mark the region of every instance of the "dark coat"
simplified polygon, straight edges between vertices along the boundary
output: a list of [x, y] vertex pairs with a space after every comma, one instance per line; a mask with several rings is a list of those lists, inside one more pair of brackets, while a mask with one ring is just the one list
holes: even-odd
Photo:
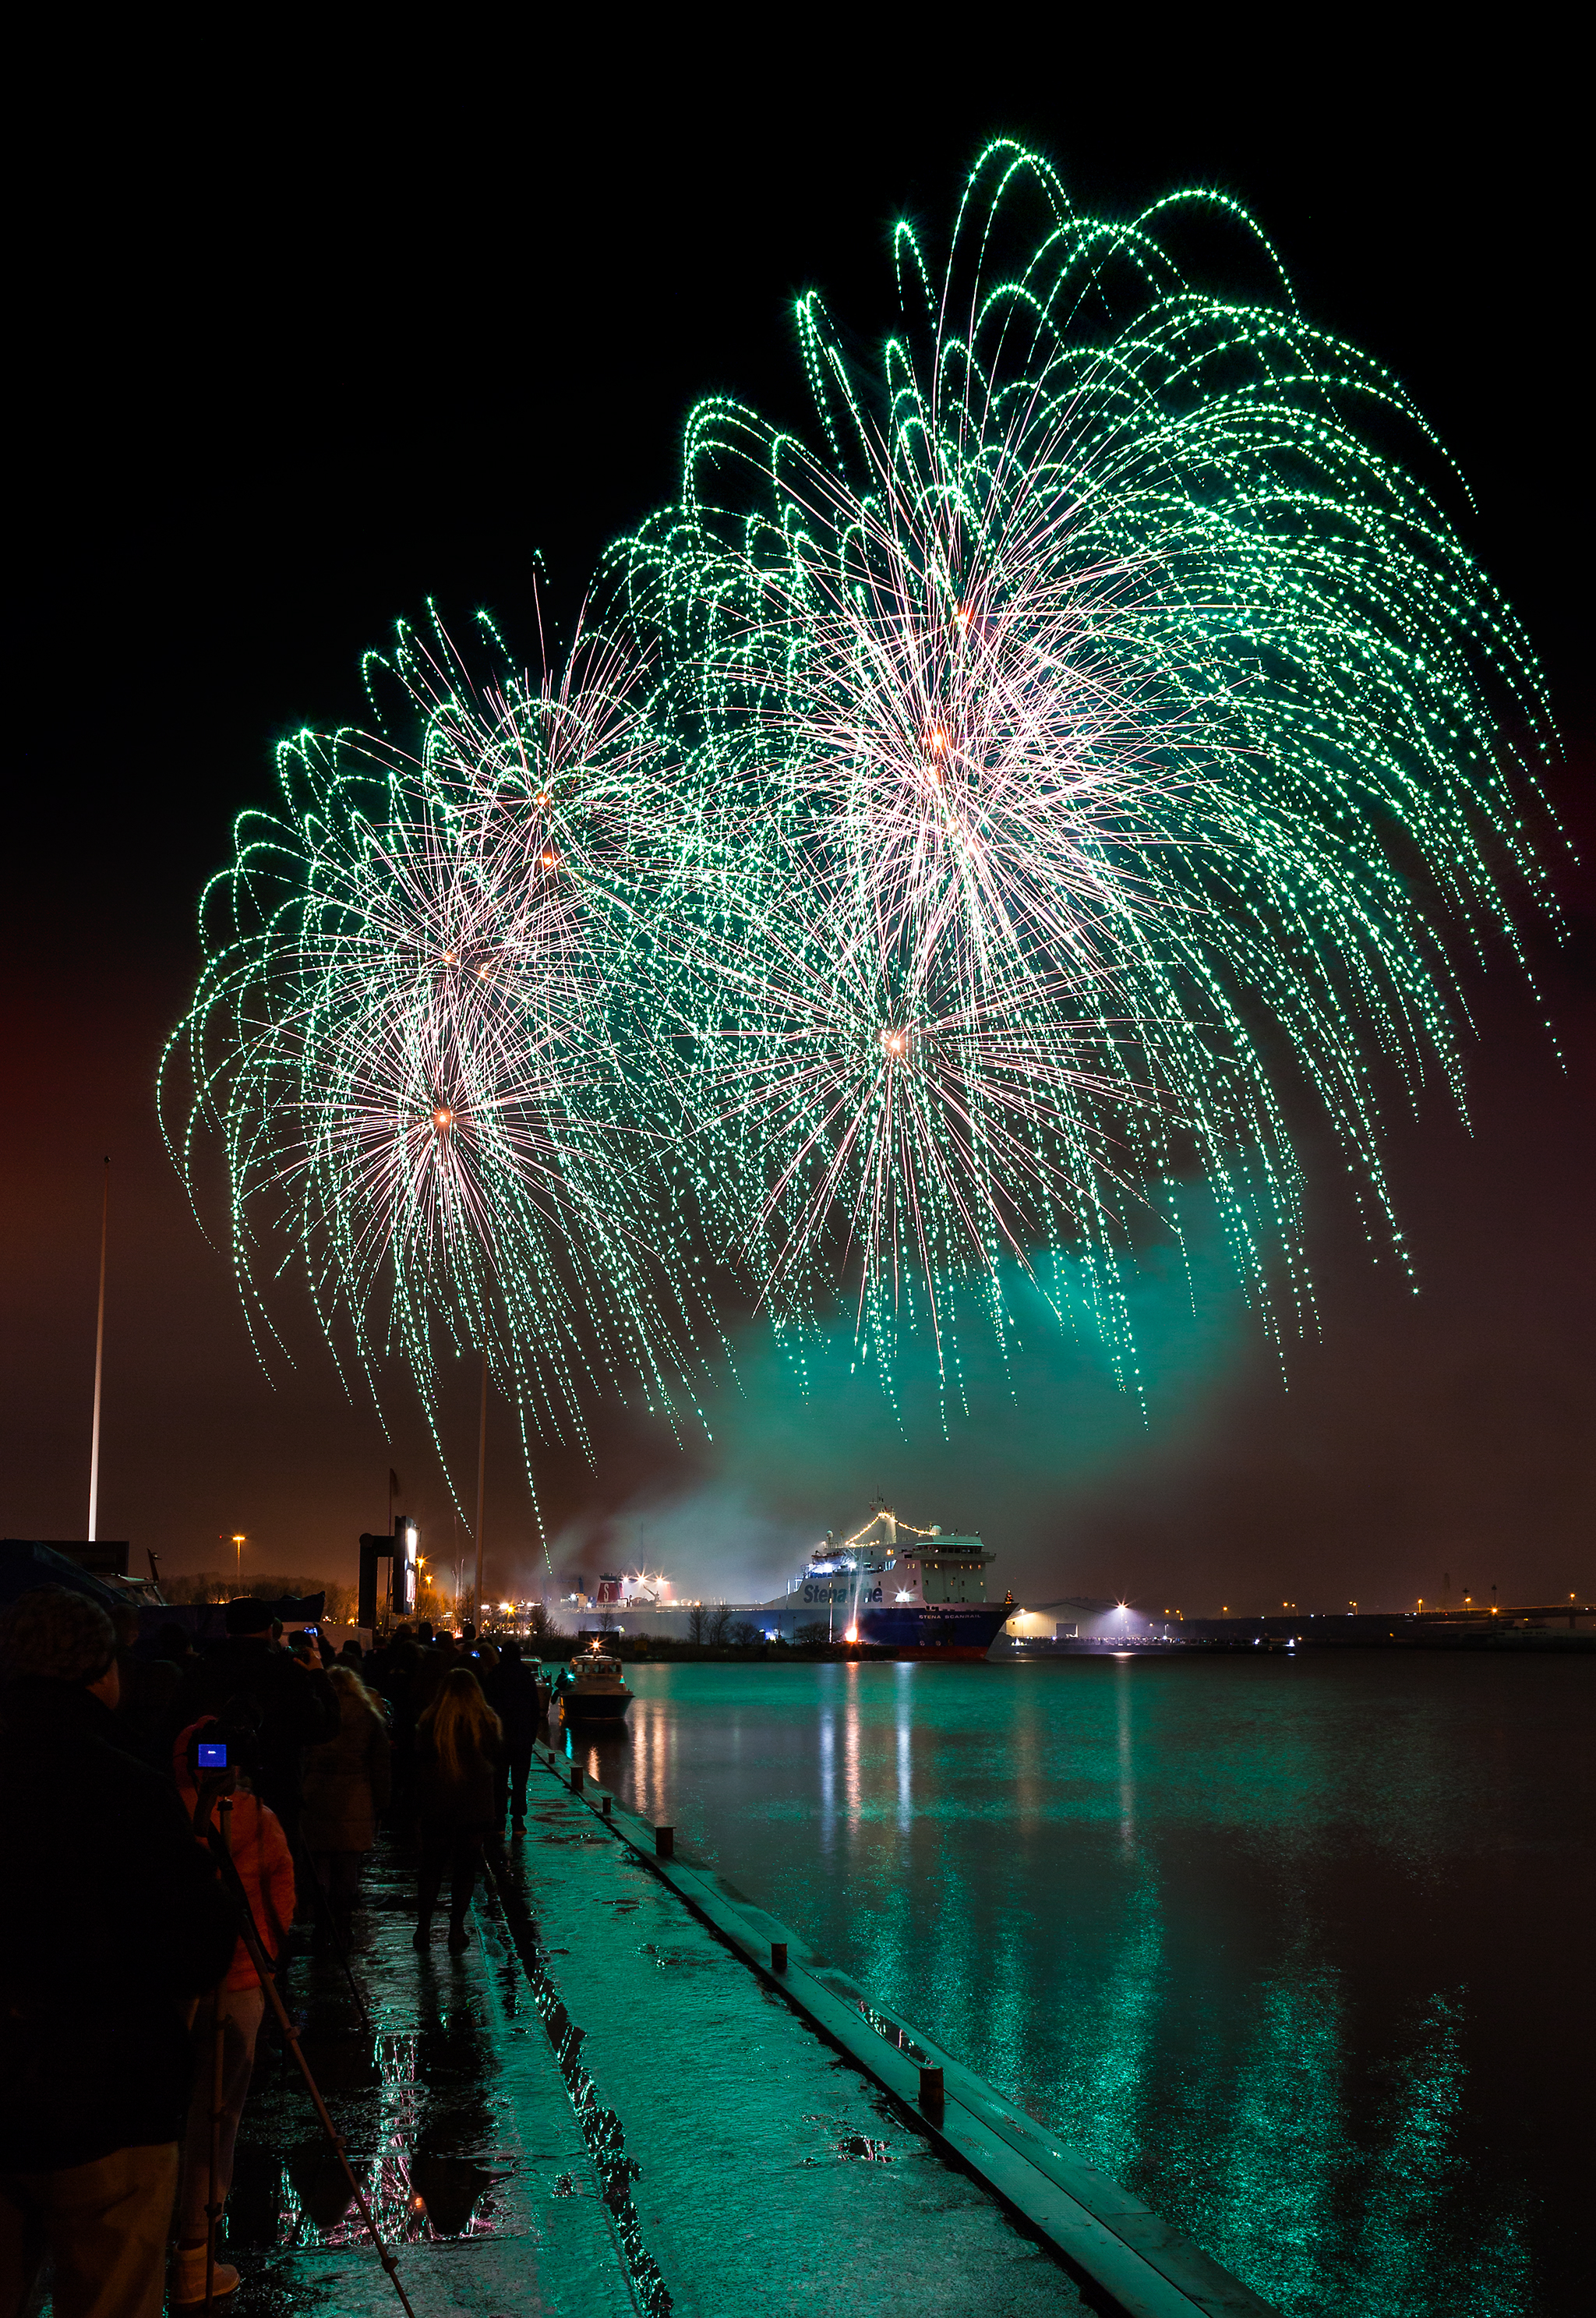
[[445, 1676], [456, 1666], [470, 1662], [451, 1642], [435, 1642], [420, 1651], [410, 1685], [410, 1702], [414, 1719], [418, 1720], [436, 1693]]
[[234, 1698], [252, 1700], [261, 1717], [258, 1773], [252, 1781], [262, 1800], [276, 1813], [291, 1842], [297, 1832], [300, 1799], [301, 1756], [305, 1748], [335, 1738], [341, 1725], [336, 1693], [325, 1673], [307, 1669], [259, 1637], [231, 1635], [213, 1647], [184, 1674], [175, 1712], [176, 1728], [186, 1727], [205, 1713], [223, 1716]]
[[182, 1810], [171, 1783], [115, 1744], [116, 1717], [82, 1687], [31, 1677], [10, 1685], [0, 1705], [0, 1854], [12, 1883], [0, 1920], [0, 2170], [55, 2170], [90, 2163], [120, 2148], [176, 2142], [184, 2129], [193, 2062], [181, 2002], [214, 1987], [227, 1969], [238, 1934], [234, 1911]]
[[488, 1753], [470, 1747], [456, 1774], [451, 1774], [435, 1752], [429, 1726], [417, 1730], [416, 1746], [417, 1808], [423, 1825], [461, 1828], [487, 1828], [496, 1823], [496, 1770], [503, 1756], [503, 1746], [490, 1739]]
[[121, 1693], [116, 1711], [116, 1736], [122, 1747], [164, 1775], [169, 1769], [171, 1714], [181, 1677], [177, 1667], [162, 1658], [143, 1659], [126, 1648], [117, 1649]]
[[503, 1724], [507, 1756], [511, 1761], [529, 1759], [544, 1710], [538, 1685], [526, 1664], [504, 1658], [483, 1680], [484, 1694]]
[[376, 1812], [389, 1806], [391, 1790], [390, 1744], [386, 1728], [356, 1697], [340, 1694], [341, 1726], [336, 1737], [306, 1751], [302, 1770], [301, 1839], [309, 1851], [368, 1851], [374, 1846]]

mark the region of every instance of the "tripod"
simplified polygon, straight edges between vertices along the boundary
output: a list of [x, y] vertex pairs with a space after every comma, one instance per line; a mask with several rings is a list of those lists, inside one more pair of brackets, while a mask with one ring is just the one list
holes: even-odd
[[[220, 2130], [222, 2125], [225, 2035], [223, 1998], [229, 1974], [225, 1970], [212, 1995], [212, 2067], [209, 2141], [205, 2291], [203, 2306], [206, 2314], [213, 2313], [215, 2295], [216, 2237], [223, 2204], [219, 2193]], [[212, 1850], [225, 1855], [231, 1865], [230, 1840], [231, 1795], [224, 1791], [217, 1799], [221, 1825], [207, 1836]]]
[[[355, 2205], [408, 2318], [416, 2316], [399, 2276], [397, 2260], [386, 2246], [347, 2159], [344, 2137], [336, 2131], [301, 2048], [299, 2031], [280, 1997], [247, 1895], [231, 1855], [225, 1820], [231, 1809], [230, 1799], [201, 1783], [193, 1817], [194, 1834], [206, 1843], [237, 1911], [239, 1932], [286, 2044], [292, 2052], [323, 2131], [347, 2180]], [[213, 2051], [213, 2096], [211, 2125], [211, 2174], [208, 2220], [205, 2310], [210, 2314], [214, 2306], [215, 2234], [221, 2206], [217, 2196], [221, 2114], [222, 2026], [218, 2000]], [[223, 1808], [224, 1827], [211, 1825], [210, 1807], [214, 1795]]]

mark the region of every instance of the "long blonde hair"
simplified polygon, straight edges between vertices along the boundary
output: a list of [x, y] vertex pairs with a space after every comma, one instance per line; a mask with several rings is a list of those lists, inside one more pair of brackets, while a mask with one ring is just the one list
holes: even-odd
[[418, 1721], [418, 1734], [425, 1734], [448, 1776], [459, 1776], [467, 1749], [486, 1756], [490, 1741], [502, 1740], [502, 1724], [487, 1701], [472, 1669], [459, 1665], [449, 1671]]
[[328, 1669], [328, 1677], [342, 1697], [350, 1696], [375, 1720], [383, 1730], [387, 1730], [387, 1718], [373, 1694], [352, 1667], [343, 1664], [336, 1664]]

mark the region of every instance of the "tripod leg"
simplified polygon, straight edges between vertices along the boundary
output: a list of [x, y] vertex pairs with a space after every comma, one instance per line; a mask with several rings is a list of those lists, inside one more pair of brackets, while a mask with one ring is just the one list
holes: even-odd
[[265, 1996], [292, 2053], [324, 2132], [348, 2181], [356, 2207], [408, 2318], [416, 2317], [398, 2273], [398, 2263], [380, 2234], [375, 2219], [348, 2161], [344, 2137], [336, 2132], [300, 2046], [299, 2032], [289, 2015], [272, 1975], [246, 1891], [225, 1846], [213, 1837], [207, 1839], [238, 1905], [240, 1935], [256, 1968]]
[[209, 2143], [209, 2191], [207, 2204], [206, 2274], [204, 2308], [208, 2315], [214, 2310], [216, 2242], [220, 2213], [219, 2194], [220, 2142], [222, 2119], [225, 2027], [222, 1999], [226, 1979], [213, 1993], [211, 2097]]

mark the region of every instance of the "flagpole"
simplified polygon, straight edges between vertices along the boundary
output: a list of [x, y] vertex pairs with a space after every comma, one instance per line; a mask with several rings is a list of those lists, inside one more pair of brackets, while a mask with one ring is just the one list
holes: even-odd
[[109, 1158], [105, 1156], [103, 1194], [102, 1234], [92, 1435], [91, 1469], [87, 1530], [87, 1541], [94, 1543], [96, 1537], [98, 1472], [99, 1461], [108, 1223]]
[[480, 1632], [481, 1626], [481, 1599], [483, 1582], [486, 1447], [487, 1434], [489, 1370], [487, 1347], [485, 1343], [482, 1355], [477, 1505], [475, 1585], [473, 1601], [473, 1615]]

